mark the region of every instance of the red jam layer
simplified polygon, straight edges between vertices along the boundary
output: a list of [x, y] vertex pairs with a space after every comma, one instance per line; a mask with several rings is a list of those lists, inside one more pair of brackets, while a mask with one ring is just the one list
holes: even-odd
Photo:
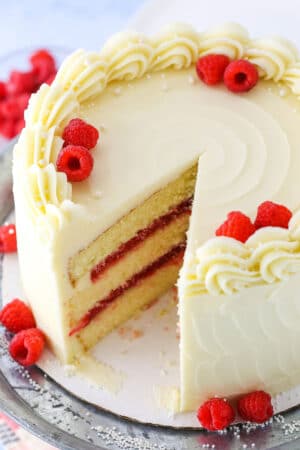
[[140, 282], [153, 274], [158, 270], [170, 264], [179, 264], [182, 260], [184, 253], [186, 244], [182, 243], [174, 247], [168, 252], [136, 274], [122, 285], [110, 292], [108, 296], [100, 300], [82, 317], [77, 325], [70, 331], [69, 336], [71, 336], [77, 333], [90, 324], [90, 323], [96, 316], [102, 312], [120, 296], [127, 290], [135, 286]]
[[120, 245], [120, 247], [114, 252], [109, 255], [103, 260], [99, 263], [91, 270], [90, 277], [92, 282], [96, 282], [104, 272], [114, 264], [116, 264], [120, 259], [124, 257], [126, 253], [132, 250], [136, 247], [143, 241], [147, 238], [152, 235], [158, 230], [170, 224], [173, 220], [182, 215], [191, 213], [192, 198], [188, 198], [190, 199], [185, 200], [175, 207], [171, 209], [168, 213], [156, 219], [147, 227], [137, 232], [135, 236], [126, 242]]

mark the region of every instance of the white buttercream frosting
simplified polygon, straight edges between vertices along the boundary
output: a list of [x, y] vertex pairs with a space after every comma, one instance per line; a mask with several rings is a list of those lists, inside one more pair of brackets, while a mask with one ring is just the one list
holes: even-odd
[[[131, 80], [139, 78], [148, 72], [175, 69], [185, 69], [194, 64], [198, 56], [210, 53], [225, 53], [231, 58], [247, 57], [258, 66], [263, 77], [269, 79], [280, 80], [290, 86], [293, 92], [300, 93], [298, 55], [293, 46], [285, 40], [276, 38], [252, 41], [244, 28], [236, 24], [226, 24], [202, 33], [196, 32], [191, 26], [176, 23], [150, 39], [140, 33], [132, 32], [119, 33], [108, 40], [100, 52], [89, 52], [78, 50], [67, 58], [61, 67], [52, 86], [43, 85], [37, 94], [33, 95], [26, 113], [26, 127], [22, 134], [31, 136], [22, 140], [26, 156], [23, 160], [28, 169], [32, 163], [36, 165], [36, 170], [44, 170], [48, 164], [55, 164], [58, 147], [57, 137], [61, 133], [62, 127], [70, 116], [75, 116], [81, 103], [93, 99], [102, 92], [111, 81]], [[42, 191], [37, 196], [37, 190], [43, 189], [44, 183], [28, 183], [27, 190], [31, 202], [36, 200], [35, 213], [47, 216], [46, 203], [62, 210], [61, 206], [65, 200], [72, 200], [71, 187], [61, 186], [68, 182], [53, 170], [51, 177], [53, 185], [59, 185], [61, 192], [66, 194], [65, 198], [59, 196], [59, 201], [52, 203], [53, 197]], [[163, 91], [168, 92], [169, 88], [166, 81], [160, 86]], [[50, 151], [53, 145], [53, 135], [56, 140], [55, 149]], [[29, 141], [33, 141], [35, 145], [29, 145]], [[40, 206], [41, 198], [44, 205]], [[55, 176], [58, 180], [54, 181]]]
[[142, 34], [134, 32], [125, 32], [114, 35], [102, 49], [101, 56], [107, 61], [107, 75], [108, 81], [119, 80], [132, 80], [136, 78], [140, 78], [147, 71], [152, 60], [153, 52], [153, 48], [147, 38]]
[[199, 45], [199, 52], [200, 56], [211, 53], [224, 54], [233, 59], [239, 59], [244, 57], [246, 49], [250, 41], [249, 35], [246, 29], [239, 25], [234, 23], [228, 23], [200, 34]]
[[[196, 189], [185, 261], [193, 254], [194, 273], [205, 273], [210, 270], [209, 264], [200, 266], [194, 251], [211, 237], [212, 231], [231, 209], [240, 209], [252, 216], [259, 203], [267, 199], [288, 205], [294, 211], [300, 208], [299, 192], [295, 188], [298, 181], [300, 163], [299, 140], [299, 101], [291, 92], [299, 94], [298, 79], [299, 63], [289, 45], [251, 40], [243, 27], [230, 24], [201, 34], [187, 26], [176, 25], [150, 39], [135, 33], [123, 33], [110, 40], [101, 52], [78, 51], [66, 60], [52, 85], [43, 87], [32, 97], [26, 116], [26, 126], [14, 152], [14, 185], [20, 266], [26, 294], [34, 310], [40, 327], [46, 332], [56, 351], [65, 360], [81, 352], [79, 341], [68, 337], [70, 298], [80, 292], [70, 282], [68, 271], [69, 259], [134, 208], [181, 174], [200, 157]], [[275, 393], [299, 379], [299, 274], [285, 278], [299, 263], [293, 259], [297, 252], [290, 244], [299, 239], [299, 219], [294, 215], [289, 227], [290, 238], [276, 237], [281, 247], [275, 252], [267, 242], [252, 242], [252, 247], [234, 246], [226, 241], [221, 261], [227, 271], [220, 285], [235, 294], [214, 296], [204, 293], [180, 300], [181, 400], [184, 409], [198, 408], [200, 400], [216, 394], [227, 396], [260, 387]], [[56, 172], [55, 164], [61, 141], [62, 130], [70, 117], [80, 117], [100, 129], [100, 143], [93, 151], [94, 169], [89, 179], [84, 182], [71, 185], [64, 174]], [[231, 58], [248, 57], [260, 67], [260, 74], [272, 81], [262, 81], [246, 95], [235, 95], [222, 86], [210, 88], [196, 78], [194, 64], [198, 56], [208, 53], [225, 53]], [[274, 276], [285, 281], [275, 283], [264, 282], [250, 289], [236, 291], [254, 279], [254, 284]], [[218, 292], [220, 276], [211, 275], [209, 284]], [[247, 266], [250, 255], [256, 255], [256, 269]], [[180, 293], [185, 286], [185, 266], [179, 285]], [[87, 277], [80, 280], [84, 289], [90, 285]], [[287, 91], [283, 99], [279, 94], [284, 87]], [[273, 80], [280, 80], [280, 90]], [[258, 267], [260, 261], [266, 261], [262, 268]]]
[[172, 67], [177, 70], [190, 67], [191, 64], [196, 62], [198, 56], [199, 46], [199, 36], [191, 27], [181, 24], [177, 24], [165, 30], [151, 40], [154, 50], [153, 60], [150, 67], [150, 70], [159, 71], [167, 69]]
[[292, 92], [298, 96], [300, 95], [300, 63], [298, 60], [296, 63], [287, 68], [282, 78], [283, 81], [291, 88]]
[[295, 64], [298, 58], [298, 52], [290, 42], [282, 38], [275, 37], [273, 38], [268, 38], [256, 40], [250, 42], [246, 52], [246, 57], [259, 68], [260, 75], [267, 80], [272, 79], [276, 82], [284, 78], [284, 75], [287, 69]]
[[265, 227], [256, 231], [244, 244], [230, 237], [219, 236], [210, 239], [196, 250], [196, 257], [191, 261], [187, 275], [186, 295], [189, 296], [207, 293], [214, 295], [226, 294], [230, 295], [244, 288], [286, 280], [293, 274], [300, 271], [300, 212], [297, 212], [291, 220], [288, 229], [276, 227]]
[[101, 58], [97, 52], [87, 52], [81, 49], [79, 49], [67, 58], [62, 65], [53, 84], [55, 90], [58, 86], [62, 86], [65, 91], [73, 91], [76, 95], [79, 102], [85, 101], [91, 97], [98, 95], [106, 86], [108, 75], [108, 66], [104, 58]]

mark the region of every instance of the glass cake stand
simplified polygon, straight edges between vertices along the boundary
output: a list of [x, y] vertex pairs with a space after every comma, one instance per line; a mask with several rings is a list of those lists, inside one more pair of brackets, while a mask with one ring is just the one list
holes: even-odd
[[[49, 443], [63, 450], [79, 449], [94, 450], [118, 450], [122, 449], [137, 450], [194, 450], [205, 448], [225, 450], [252, 449], [279, 449], [300, 450], [300, 408], [295, 408], [274, 418], [272, 424], [251, 430], [247, 427], [235, 426], [225, 434], [220, 434], [146, 425], [131, 421], [123, 417], [119, 417], [81, 401], [70, 394], [35, 366], [29, 370], [25, 370], [12, 361], [7, 353], [8, 334], [0, 327], [0, 409], [29, 431]], [[13, 210], [13, 199], [11, 189], [11, 164], [13, 141], [0, 154], [0, 224], [4, 221]], [[0, 256], [0, 304], [2, 299], [1, 290], [2, 268], [3, 258]]]

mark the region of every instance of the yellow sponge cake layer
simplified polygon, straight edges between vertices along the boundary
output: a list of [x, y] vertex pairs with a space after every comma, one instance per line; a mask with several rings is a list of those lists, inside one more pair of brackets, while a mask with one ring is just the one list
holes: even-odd
[[182, 264], [182, 260], [184, 251], [184, 247], [178, 246], [174, 254], [149, 275], [141, 280], [133, 287], [127, 290], [98, 314], [90, 323], [77, 334], [72, 338], [81, 344], [83, 350], [87, 350], [94, 346], [99, 340], [111, 331], [117, 326], [126, 321], [136, 313], [146, 306], [161, 295], [176, 282], [179, 269]]
[[141, 270], [167, 253], [172, 248], [180, 244], [185, 243], [186, 237], [186, 231], [188, 227], [190, 214], [190, 204], [168, 224], [160, 228], [154, 233], [146, 239], [138, 243], [135, 248], [127, 252], [120, 258], [113, 262], [100, 276], [95, 282], [90, 281], [89, 273], [86, 279], [79, 280], [84, 281], [84, 289], [78, 290], [74, 296], [70, 299], [70, 327], [73, 328], [82, 316], [98, 301], [106, 297], [113, 290], [117, 288]]
[[167, 186], [155, 193], [142, 204], [138, 207], [134, 209], [121, 219], [117, 223], [102, 234], [93, 242], [87, 247], [71, 258], [69, 266], [69, 274], [71, 279], [74, 284], [89, 271], [99, 262], [103, 260], [112, 253], [122, 244], [131, 239], [140, 230], [147, 228], [154, 220], [167, 213], [173, 207], [192, 197], [194, 192], [197, 169], [197, 164], [195, 164], [174, 181], [170, 182]]

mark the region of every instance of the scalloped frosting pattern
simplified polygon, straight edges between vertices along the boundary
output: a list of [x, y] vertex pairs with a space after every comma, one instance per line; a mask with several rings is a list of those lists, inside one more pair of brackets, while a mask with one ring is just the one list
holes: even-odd
[[256, 231], [244, 244], [234, 239], [220, 236], [210, 239], [196, 250], [196, 258], [190, 262], [186, 277], [185, 296], [189, 297], [206, 294], [217, 295], [225, 294], [230, 295], [246, 288], [287, 280], [292, 275], [300, 271], [300, 212], [297, 212], [292, 218], [289, 225], [289, 229], [274, 227], [266, 227]]
[[149, 39], [142, 34], [133, 32], [118, 33], [110, 39], [99, 53], [79, 50], [69, 56], [62, 65], [52, 86], [43, 85], [37, 93], [32, 96], [25, 116], [26, 126], [15, 149], [15, 158], [24, 175], [23, 184], [33, 218], [39, 220], [43, 217], [50, 221], [52, 226], [59, 227], [62, 219], [75, 205], [72, 201], [72, 185], [68, 182], [64, 173], [58, 173], [55, 168], [56, 156], [62, 144], [60, 136], [64, 125], [79, 109], [81, 103], [91, 99], [101, 93], [110, 82], [117, 80], [132, 80], [142, 77], [148, 72], [160, 71], [171, 68], [178, 70], [190, 67], [202, 55], [209, 53], [225, 53], [231, 58], [246, 58], [258, 66], [260, 76], [265, 79], [279, 81], [288, 85], [294, 94], [300, 95], [300, 63], [297, 52], [291, 43], [279, 38], [251, 40], [246, 30], [238, 25], [230, 23], [200, 34], [187, 25], [177, 24]]

